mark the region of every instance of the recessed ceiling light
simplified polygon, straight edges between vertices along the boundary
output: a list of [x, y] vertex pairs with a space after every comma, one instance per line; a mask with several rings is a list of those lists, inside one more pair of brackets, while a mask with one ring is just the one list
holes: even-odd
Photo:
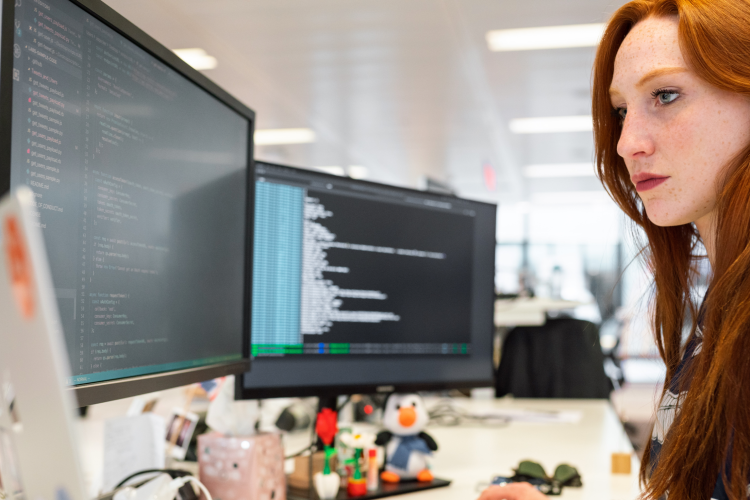
[[528, 178], [548, 178], [571, 177], [577, 177], [596, 176], [593, 163], [562, 163], [560, 164], [541, 164], [529, 165], [523, 168], [524, 176]]
[[350, 178], [357, 179], [365, 179], [369, 176], [369, 171], [367, 167], [363, 166], [356, 165], [348, 166], [348, 174]]
[[486, 35], [488, 46], [491, 51], [517, 51], [597, 46], [600, 41], [606, 25], [602, 23], [595, 24], [587, 24], [511, 29], [489, 31]]
[[207, 54], [206, 50], [199, 48], [188, 48], [186, 49], [175, 49], [173, 52], [184, 61], [195, 69], [198, 70], [208, 70], [216, 68], [218, 63], [216, 58]]
[[551, 133], [589, 131], [593, 130], [593, 121], [590, 115], [574, 116], [543, 117], [533, 118], [521, 118], [510, 120], [509, 127], [512, 132], [518, 134]]
[[269, 145], [292, 144], [314, 143], [316, 138], [315, 132], [310, 129], [304, 128], [291, 128], [289, 129], [266, 129], [256, 130], [254, 134], [254, 141], [255, 145]]
[[344, 176], [345, 172], [344, 168], [340, 166], [319, 166], [313, 168], [329, 174], [340, 176]]

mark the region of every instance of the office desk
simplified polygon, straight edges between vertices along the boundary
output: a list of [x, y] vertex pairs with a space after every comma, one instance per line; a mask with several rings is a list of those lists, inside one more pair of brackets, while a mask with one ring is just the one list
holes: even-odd
[[[471, 424], [454, 427], [431, 427], [426, 430], [436, 439], [440, 448], [433, 460], [433, 472], [438, 477], [453, 480], [452, 486], [407, 495], [408, 500], [444, 500], [475, 499], [479, 496], [478, 482], [488, 483], [494, 475], [512, 475], [511, 469], [524, 459], [531, 459], [542, 464], [549, 475], [557, 465], [564, 462], [575, 466], [581, 474], [584, 486], [580, 488], [565, 488], [560, 498], [564, 500], [635, 500], [639, 491], [637, 482], [638, 460], [634, 455], [631, 475], [611, 475], [611, 452], [632, 452], [632, 448], [610, 403], [602, 400], [561, 400], [515, 399], [483, 400], [456, 399], [455, 403], [468, 410], [480, 410], [492, 408], [516, 408], [534, 410], [580, 410], [583, 415], [580, 422], [547, 424], [514, 422], [505, 427], [495, 427]], [[427, 399], [428, 408], [435, 402]]]
[[[632, 473], [628, 475], [611, 475], [611, 452], [631, 452], [632, 448], [610, 403], [602, 400], [562, 400], [512, 399], [482, 400], [459, 398], [454, 400], [456, 405], [469, 411], [479, 411], [495, 408], [514, 408], [534, 410], [575, 410], [583, 412], [580, 422], [547, 424], [514, 422], [504, 427], [493, 426], [470, 423], [455, 427], [430, 426], [427, 430], [441, 446], [433, 461], [433, 470], [436, 476], [452, 480], [452, 486], [403, 496], [404, 500], [474, 500], [479, 496], [478, 483], [488, 483], [494, 475], [512, 475], [511, 469], [524, 459], [531, 459], [541, 463], [550, 475], [556, 466], [563, 462], [576, 466], [581, 474], [584, 486], [580, 488], [566, 488], [560, 498], [564, 500], [634, 500], [638, 495], [637, 474], [639, 464], [636, 458], [632, 459]], [[100, 483], [102, 448], [103, 419], [124, 414], [130, 401], [123, 400], [92, 407], [92, 416], [81, 426], [84, 466], [94, 493]], [[284, 441], [288, 452], [295, 452], [309, 444], [309, 430], [286, 435]], [[165, 414], [174, 406], [180, 406], [182, 393], [179, 389], [162, 393], [163, 399], [158, 406], [159, 412]], [[429, 408], [439, 400], [426, 399]]]

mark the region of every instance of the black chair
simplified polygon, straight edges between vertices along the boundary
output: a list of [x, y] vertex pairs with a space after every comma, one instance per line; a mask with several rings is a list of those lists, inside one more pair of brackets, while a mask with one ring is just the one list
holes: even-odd
[[514, 397], [536, 398], [608, 398], [613, 387], [604, 370], [604, 359], [599, 342], [598, 327], [590, 322], [568, 318], [547, 319], [546, 325], [535, 327], [516, 327], [508, 333], [502, 348], [501, 357], [495, 380], [496, 396], [501, 397], [511, 393]]

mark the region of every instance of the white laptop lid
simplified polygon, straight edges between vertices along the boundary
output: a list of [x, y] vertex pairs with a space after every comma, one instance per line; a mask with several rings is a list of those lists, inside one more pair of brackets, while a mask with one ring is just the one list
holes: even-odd
[[[14, 482], [20, 482], [25, 500], [85, 500], [85, 496], [74, 429], [74, 406], [71, 393], [63, 387], [70, 372], [56, 304], [41, 230], [37, 226], [33, 193], [27, 187], [22, 187], [0, 201], [0, 324], [0, 462], [3, 472], [3, 485], [6, 490], [16, 489]], [[11, 498], [18, 497], [15, 491], [5, 491]]]

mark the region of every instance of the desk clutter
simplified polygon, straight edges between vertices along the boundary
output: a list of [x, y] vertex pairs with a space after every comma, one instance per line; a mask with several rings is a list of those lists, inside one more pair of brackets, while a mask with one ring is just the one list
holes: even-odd
[[[523, 421], [507, 423], [467, 420], [461, 423], [431, 421], [427, 428], [420, 426], [419, 406], [422, 401], [430, 413], [449, 404], [448, 399], [412, 399], [412, 395], [391, 396], [386, 403], [381, 397], [374, 412], [379, 415], [375, 422], [350, 422], [351, 410], [357, 403], [340, 399], [338, 408], [323, 409], [319, 418], [314, 412], [306, 428], [290, 432], [259, 432], [253, 428], [249, 436], [227, 436], [205, 428], [206, 409], [214, 409], [203, 393], [187, 411], [199, 415], [198, 436], [191, 436], [186, 461], [164, 460], [166, 453], [162, 451], [162, 466], [174, 481], [191, 474], [205, 485], [213, 498], [253, 498], [283, 500], [335, 498], [341, 500], [356, 498], [367, 499], [414, 492], [414, 500], [425, 499], [472, 498], [489, 484], [476, 482], [500, 473], [495, 482], [529, 481], [551, 496], [575, 484], [568, 479], [582, 475], [588, 491], [596, 491], [602, 474], [608, 474], [609, 461], [597, 470], [585, 456], [599, 454], [580, 439], [579, 429], [584, 426], [598, 436], [599, 430], [591, 428], [591, 418], [599, 411], [605, 416], [610, 409], [605, 402], [548, 402], [453, 399], [453, 406], [471, 414], [479, 414], [491, 408], [501, 411], [520, 409], [527, 411], [577, 411], [583, 414], [582, 418], [565, 422]], [[397, 455], [393, 445], [402, 430], [387, 423], [394, 420], [403, 427], [412, 427], [410, 435], [428, 434], [439, 448], [425, 457], [431, 473], [436, 470], [457, 481], [452, 488], [439, 488], [451, 483], [437, 478], [425, 484], [404, 475], [398, 483], [387, 483], [379, 475], [386, 470], [385, 462]], [[184, 389], [162, 394], [157, 405], [152, 399], [146, 406], [134, 399], [132, 411], [151, 410], [143, 414], [103, 419], [114, 416], [112, 412], [104, 414], [95, 406], [89, 412], [90, 423], [109, 428], [108, 435], [123, 428], [123, 422], [132, 422], [133, 429], [139, 426], [152, 427], [142, 422], [159, 421], [160, 445], [155, 441], [148, 446], [168, 447], [166, 424], [176, 407], [185, 410], [184, 400], [189, 392]], [[313, 405], [311, 400], [280, 401], [261, 401], [258, 422], [272, 422], [284, 404]], [[147, 474], [120, 475], [116, 485], [145, 486], [144, 482], [155, 475]], [[177, 500], [198, 500], [201, 494], [196, 484], [187, 483], [178, 488]], [[133, 431], [141, 436], [124, 433], [120, 441], [134, 447], [152, 433]], [[550, 436], [559, 436], [568, 451], [559, 450], [547, 453], [541, 443], [549, 443]], [[611, 477], [615, 488], [626, 488], [636, 477], [620, 473]], [[476, 457], [474, 447], [480, 442], [493, 451]], [[455, 468], [456, 460], [472, 465], [468, 475]], [[288, 454], [304, 448], [304, 454], [287, 458], [284, 475], [284, 444]], [[518, 461], [517, 451], [533, 458], [537, 464]], [[546, 468], [564, 461], [576, 467]], [[392, 434], [384, 447], [378, 445], [388, 434]], [[621, 453], [623, 460], [632, 458], [630, 453]], [[623, 495], [608, 497], [604, 492], [602, 498], [627, 498]], [[110, 405], [125, 411], [127, 405]], [[111, 491], [102, 500], [114, 498]], [[412, 419], [414, 426], [403, 426]], [[466, 491], [465, 484], [471, 484], [471, 491]], [[316, 429], [314, 441], [309, 433]], [[122, 495], [114, 500], [129, 500]], [[360, 492], [363, 478], [365, 493]], [[161, 478], [165, 486], [172, 483]], [[411, 471], [419, 473], [418, 466]]]
[[[203, 434], [187, 438], [191, 443], [187, 457], [195, 455], [197, 461], [191, 470], [214, 498], [233, 500], [248, 498], [268, 500], [331, 500], [372, 499], [401, 494], [431, 490], [451, 485], [450, 481], [434, 477], [432, 460], [441, 453], [440, 443], [448, 432], [466, 435], [466, 452], [471, 453], [469, 429], [483, 429], [504, 435], [501, 442], [506, 443], [517, 430], [508, 429], [509, 425], [526, 426], [535, 433], [542, 429], [559, 435], [561, 426], [578, 426], [586, 413], [581, 405], [535, 404], [523, 400], [515, 404], [481, 400], [437, 398], [426, 400], [417, 394], [394, 394], [378, 399], [375, 420], [350, 422], [351, 410], [358, 407], [359, 397], [339, 399], [337, 406], [320, 408], [307, 419], [308, 425], [289, 433], [256, 430], [261, 421], [271, 422], [285, 408], [282, 401], [263, 402], [251, 408], [247, 402], [231, 400], [231, 381], [220, 390], [202, 396], [201, 401], [213, 397], [206, 411], [202, 404], [170, 411], [173, 428], [175, 415], [194, 412], [223, 430], [224, 432], [185, 420], [185, 425], [202, 429]], [[535, 460], [522, 460], [507, 474], [495, 475], [491, 484], [501, 485], [516, 482], [529, 482], [545, 495], [558, 496], [566, 489], [582, 487], [585, 481], [579, 468], [581, 457], [575, 454], [555, 459], [523, 446]], [[140, 422], [160, 419], [154, 416], [132, 415], [107, 421], [107, 427], [121, 428], [124, 421]], [[187, 484], [177, 496], [178, 500], [196, 500], [201, 492]], [[454, 420], [433, 420], [431, 415], [443, 415], [450, 410], [463, 417], [461, 426]], [[485, 415], [492, 409], [507, 419], [475, 419], [468, 416]], [[285, 456], [284, 441], [293, 451], [304, 439], [307, 444], [300, 452]], [[623, 463], [631, 460], [631, 453], [614, 453], [613, 467], [617, 458]], [[537, 414], [558, 416], [577, 413], [577, 418], [536, 418]], [[178, 401], [164, 401], [165, 409], [183, 406]], [[494, 469], [499, 472], [514, 462], [497, 462]], [[161, 422], [162, 447], [170, 442]], [[297, 400], [285, 404], [311, 405], [312, 401]], [[169, 467], [182, 467], [190, 462], [172, 462]], [[188, 398], [199, 391], [188, 389], [184, 398]], [[456, 445], [454, 441], [447, 447], [455, 453]], [[621, 467], [612, 473], [627, 474]], [[237, 419], [243, 422], [239, 427], [232, 422]], [[506, 418], [523, 413], [523, 418]], [[178, 427], [170, 432], [183, 434]], [[552, 469], [545, 468], [560, 463]]]
[[[381, 431], [371, 423], [339, 423], [339, 408], [321, 408], [311, 423], [313, 433], [309, 447], [293, 457], [285, 457], [282, 432], [259, 432], [260, 412], [257, 402], [232, 401], [233, 380], [218, 381], [218, 389], [201, 394], [210, 400], [207, 411], [191, 411], [191, 404], [201, 388], [191, 385], [184, 394], [184, 405], [172, 409], [167, 420], [150, 412], [157, 405], [154, 399], [147, 404], [136, 398], [126, 416], [107, 419], [104, 423], [104, 491], [110, 492], [101, 499], [136, 500], [153, 489], [171, 494], [176, 479], [192, 474], [212, 497], [224, 500], [258, 499], [263, 500], [281, 500], [300, 498], [321, 500], [368, 499], [447, 486], [451, 482], [433, 477], [430, 462], [439, 445], [426, 431], [430, 418], [426, 404], [419, 394], [390, 394], [383, 403]], [[200, 492], [188, 483], [174, 490], [178, 500], [196, 500]], [[285, 475], [286, 459], [294, 459], [294, 471]], [[184, 467], [191, 472], [174, 472]], [[193, 459], [196, 466], [186, 467]]]
[[[148, 446], [162, 446], [160, 467], [143, 461], [138, 469], [122, 470], [106, 492], [132, 474], [146, 469], [184, 469], [202, 482], [214, 499], [255, 498], [272, 500], [327, 499], [345, 500], [378, 498], [388, 495], [415, 493], [414, 500], [433, 498], [440, 500], [479, 492], [495, 477], [495, 483], [529, 481], [550, 496], [582, 483], [595, 491], [602, 474], [610, 474], [608, 461], [597, 470], [586, 456], [600, 454], [581, 440], [580, 430], [600, 435], [591, 418], [598, 414], [609, 415], [611, 408], [604, 402], [563, 402], [424, 397], [414, 394], [393, 394], [389, 396], [341, 398], [321, 403], [314, 399], [265, 400], [253, 403], [231, 400], [231, 380], [220, 390], [210, 396], [195, 387], [160, 393], [158, 400], [135, 398], [124, 418], [92, 406], [88, 417], [114, 433], [127, 422], [159, 421], [159, 441]], [[199, 415], [196, 434], [188, 438], [186, 460], [176, 460], [164, 450], [170, 445], [166, 421], [174, 424], [177, 413]], [[492, 413], [506, 417], [517, 413], [563, 415], [578, 412], [576, 419], [477, 419], [468, 417]], [[278, 416], [293, 404], [301, 424], [291, 432], [276, 431]], [[189, 483], [182, 488], [177, 500], [197, 500], [201, 493]], [[614, 485], [620, 489], [635, 481], [634, 475], [613, 474]], [[120, 441], [132, 447], [153, 434], [149, 430], [136, 439], [124, 432]], [[624, 437], [622, 443], [612, 443], [611, 451], [621, 451], [623, 459], [631, 459]], [[462, 421], [434, 419], [432, 415], [445, 414], [450, 408]], [[138, 475], [126, 483], [137, 487], [154, 473]], [[363, 400], [374, 407], [359, 415], [355, 412]], [[109, 407], [125, 412], [128, 401]], [[390, 472], [400, 476], [397, 482], [385, 481]], [[428, 482], [421, 472], [426, 469], [434, 478]], [[554, 446], [553, 438], [565, 443], [564, 449]], [[472, 492], [462, 491], [462, 485], [471, 484]], [[170, 434], [184, 434], [177, 426]], [[236, 419], [243, 421], [241, 427], [231, 423]], [[488, 450], [478, 456], [478, 447]], [[194, 427], [188, 418], [184, 425]], [[194, 395], [191, 406], [185, 403]], [[452, 484], [440, 476], [456, 481]]]

